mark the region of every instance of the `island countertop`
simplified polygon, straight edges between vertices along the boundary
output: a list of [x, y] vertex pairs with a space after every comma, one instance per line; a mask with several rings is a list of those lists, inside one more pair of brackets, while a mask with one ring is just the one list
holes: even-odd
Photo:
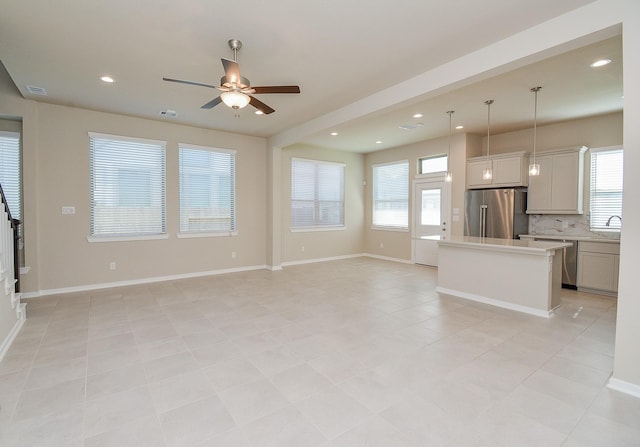
[[503, 251], [515, 253], [520, 252], [534, 255], [536, 254], [546, 256], [552, 255], [554, 251], [561, 248], [570, 246], [571, 244], [560, 241], [556, 242], [552, 241], [536, 241], [529, 239], [502, 239], [481, 237], [461, 236], [454, 236], [449, 239], [437, 241], [440, 246], [461, 247], [471, 249], [475, 249], [495, 251]]

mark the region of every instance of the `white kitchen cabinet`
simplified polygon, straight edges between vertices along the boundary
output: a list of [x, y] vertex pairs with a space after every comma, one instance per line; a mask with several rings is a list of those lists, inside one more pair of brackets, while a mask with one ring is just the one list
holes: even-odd
[[[500, 187], [506, 187], [527, 186], [528, 182], [527, 168], [528, 158], [528, 153], [524, 152], [518, 152], [514, 153], [504, 154], [487, 157], [477, 157], [468, 159], [467, 164], [467, 189], [476, 189]], [[489, 166], [492, 170], [492, 179], [483, 179], [483, 170]]]
[[[582, 146], [557, 151], [545, 152], [536, 156], [536, 161], [540, 166], [540, 175], [530, 177], [529, 180], [527, 214], [583, 214], [583, 206], [584, 162], [584, 154], [588, 148]], [[532, 162], [534, 157], [530, 157]]]
[[616, 294], [618, 289], [619, 257], [619, 244], [606, 242], [586, 242], [580, 241], [578, 247], [578, 270], [577, 285], [580, 290], [587, 290], [597, 293], [612, 294]]

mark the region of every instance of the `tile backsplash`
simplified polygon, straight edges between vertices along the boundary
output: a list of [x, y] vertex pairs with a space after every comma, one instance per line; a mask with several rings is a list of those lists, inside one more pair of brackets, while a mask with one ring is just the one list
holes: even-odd
[[620, 239], [620, 232], [594, 232], [589, 230], [589, 215], [585, 213], [582, 215], [530, 215], [529, 224], [529, 234], [542, 234], [560, 236], [601, 237], [601, 238]]

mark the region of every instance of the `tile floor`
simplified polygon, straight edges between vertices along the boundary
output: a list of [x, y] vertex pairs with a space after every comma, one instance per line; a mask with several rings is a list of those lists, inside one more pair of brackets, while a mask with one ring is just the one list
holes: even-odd
[[435, 269], [366, 258], [344, 260], [289, 267], [280, 272], [256, 271], [50, 297], [29, 301], [27, 322], [0, 367], [0, 428], [3, 446], [114, 447], [293, 446], [297, 447], [522, 446], [567, 447], [640, 446], [640, 401], [604, 387], [611, 372], [616, 310], [615, 299], [563, 290], [563, 305], [552, 319], [534, 317], [437, 294]]

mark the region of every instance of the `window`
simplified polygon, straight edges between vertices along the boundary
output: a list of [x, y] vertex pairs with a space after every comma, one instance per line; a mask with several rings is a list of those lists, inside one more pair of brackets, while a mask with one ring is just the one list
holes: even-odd
[[448, 156], [445, 154], [439, 154], [439, 155], [424, 157], [420, 158], [418, 163], [419, 169], [419, 174], [425, 174], [445, 172], [448, 170]]
[[179, 145], [180, 215], [180, 233], [204, 234], [219, 233], [227, 235], [236, 231], [235, 199], [235, 151], [191, 146]]
[[334, 163], [293, 158], [291, 168], [291, 229], [315, 229], [335, 227], [344, 227], [344, 164]]
[[[0, 131], [0, 183], [2, 186], [12, 218], [23, 221], [22, 183], [21, 154], [21, 136], [19, 132], [9, 131]], [[24, 224], [18, 225], [18, 236], [20, 240], [18, 244], [18, 254], [20, 266], [24, 266], [24, 245], [23, 241], [24, 229]]]
[[590, 217], [590, 230], [603, 231], [613, 230], [620, 231], [622, 218], [623, 174], [623, 151], [620, 147], [616, 149], [598, 150], [591, 152]]
[[91, 206], [90, 235], [94, 237], [142, 237], [166, 234], [165, 185], [165, 142], [90, 133], [90, 194]]
[[409, 183], [409, 165], [408, 161], [403, 161], [373, 166], [373, 217], [372, 219], [374, 227], [384, 227], [398, 229], [408, 229], [408, 221]]
[[6, 198], [12, 218], [22, 220], [21, 170], [20, 132], [0, 131], [0, 183]]

